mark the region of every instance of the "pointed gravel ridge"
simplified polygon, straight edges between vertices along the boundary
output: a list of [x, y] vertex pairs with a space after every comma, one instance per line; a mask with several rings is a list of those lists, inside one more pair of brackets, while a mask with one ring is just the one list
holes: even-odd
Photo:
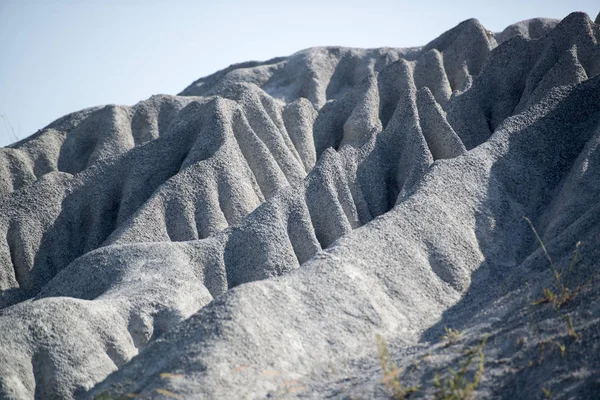
[[[520, 330], [506, 315], [520, 316], [517, 305], [545, 282], [548, 270], [522, 215], [531, 216], [556, 260], [568, 259], [577, 240], [588, 253], [575, 271], [583, 279], [590, 271], [600, 239], [598, 146], [600, 127], [600, 28], [583, 13], [573, 13], [560, 22], [539, 19], [521, 22], [494, 36], [475, 20], [467, 20], [420, 49], [386, 49], [313, 48], [270, 61], [238, 64], [194, 82], [178, 96], [154, 96], [131, 107], [113, 105], [84, 110], [63, 117], [27, 139], [0, 150], [0, 312], [0, 397], [15, 399], [48, 398], [90, 398], [104, 393], [159, 398], [165, 390], [185, 398], [263, 398], [269, 395], [323, 396], [331, 382], [330, 365], [348, 365], [347, 375], [365, 378], [352, 362], [369, 366], [376, 332], [392, 339], [401, 354], [412, 354], [423, 345], [441, 369], [446, 361], [439, 347], [428, 343], [445, 326], [470, 328], [467, 340], [488, 329], [491, 376], [482, 382], [481, 393], [509, 395], [511, 384], [522, 382], [522, 394], [535, 398], [553, 371], [527, 372], [511, 381], [498, 360], [518, 369], [518, 358], [504, 352]], [[593, 378], [600, 370], [599, 360], [589, 359], [576, 389], [567, 389], [564, 374], [553, 393], [593, 394]], [[592, 333], [600, 320], [594, 314], [585, 320], [575, 312], [573, 320], [582, 333], [581, 346], [598, 344]], [[580, 296], [595, 305], [598, 285], [592, 284]], [[377, 390], [364, 393], [367, 398], [382, 395]]]

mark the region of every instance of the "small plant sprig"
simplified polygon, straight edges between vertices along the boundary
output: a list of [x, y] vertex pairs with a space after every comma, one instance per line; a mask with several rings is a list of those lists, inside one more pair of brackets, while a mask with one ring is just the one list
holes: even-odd
[[[442, 381], [437, 373], [434, 378], [434, 385], [437, 389], [435, 394], [435, 398], [441, 400], [460, 400], [473, 399], [475, 389], [478, 387], [484, 373], [484, 368], [485, 356], [483, 350], [487, 340], [487, 335], [485, 335], [477, 346], [473, 346], [464, 351], [464, 359], [459, 361], [459, 369], [448, 368], [448, 374]], [[470, 382], [468, 377], [473, 361], [478, 356], [478, 366], [473, 376], [473, 380]]]
[[2, 113], [0, 113], [0, 117], [4, 122], [5, 127], [9, 135], [10, 140], [14, 142], [18, 141], [19, 140], [19, 136], [16, 132], [10, 121], [6, 115]]
[[543, 387], [541, 388], [545, 399], [550, 399], [552, 395], [552, 393], [550, 389], [545, 387]]
[[445, 333], [441, 338], [442, 342], [444, 342], [444, 348], [452, 345], [456, 343], [461, 339], [464, 334], [464, 331], [459, 331], [458, 329], [454, 329], [446, 327], [444, 329]]
[[386, 387], [392, 394], [392, 398], [398, 400], [403, 400], [420, 389], [417, 387], [409, 387], [405, 388], [400, 381], [400, 375], [402, 370], [398, 368], [391, 358], [391, 356], [386, 341], [378, 333], [376, 337], [379, 357], [381, 366], [384, 373], [384, 376], [382, 380]]
[[559, 308], [575, 298], [581, 289], [581, 285], [579, 285], [573, 290], [569, 287], [572, 271], [577, 261], [579, 249], [581, 242], [577, 242], [573, 257], [566, 273], [566, 279], [562, 279], [565, 271], [559, 272], [548, 252], [545, 245], [530, 219], [526, 217], [524, 217], [531, 228], [544, 253], [550, 264], [550, 266], [554, 276], [554, 288], [543, 288], [543, 297], [533, 302], [537, 305], [548, 303], [558, 308]]
[[[544, 288], [542, 291], [542, 297], [532, 303], [535, 306], [544, 304], [548, 304], [552, 305], [557, 317], [566, 322], [568, 334], [577, 340], [579, 336], [575, 330], [571, 316], [563, 313], [560, 308], [574, 299], [579, 293], [582, 287], [591, 281], [591, 279], [583, 285], [578, 285], [575, 289], [571, 289], [570, 284], [571, 273], [577, 261], [581, 242], [577, 242], [573, 257], [567, 270], [559, 272], [549, 254], [543, 241], [529, 218], [524, 217], [532, 230], [546, 257], [549, 263], [554, 276], [554, 288]], [[566, 271], [566, 279], [563, 278]]]

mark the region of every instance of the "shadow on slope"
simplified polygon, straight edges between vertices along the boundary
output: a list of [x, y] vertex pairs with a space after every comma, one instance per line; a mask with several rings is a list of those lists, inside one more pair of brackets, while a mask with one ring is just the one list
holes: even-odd
[[[582, 165], [586, 166], [587, 181], [594, 182], [600, 179], [598, 140], [600, 132], [600, 75], [578, 85], [556, 88], [539, 104], [524, 113], [507, 119], [488, 142], [505, 149], [490, 171], [490, 182], [485, 200], [478, 209], [476, 235], [485, 260], [471, 276], [471, 285], [460, 301], [444, 312], [442, 320], [422, 334], [421, 341], [438, 342], [445, 327], [461, 330], [487, 330], [492, 332], [487, 347], [493, 347], [490, 364], [506, 356], [513, 365], [519, 363], [509, 358], [514, 356], [516, 338], [507, 339], [516, 329], [530, 323], [525, 312], [531, 302], [531, 296], [538, 297], [544, 287], [551, 287], [551, 274], [546, 260], [523, 216], [529, 216], [538, 227], [553, 258], [560, 265], [569, 264], [576, 242], [583, 241], [580, 252], [582, 260], [575, 269], [574, 282], [584, 282], [597, 267], [596, 262], [600, 240], [600, 215], [595, 201], [576, 204], [579, 196], [595, 196], [585, 192], [593, 189], [600, 196], [599, 184], [583, 184], [572, 191], [569, 182], [581, 175]], [[552, 377], [554, 365], [540, 370], [519, 370], [514, 373], [504, 373], [492, 383], [507, 398], [517, 395], [531, 398], [539, 395], [541, 385]], [[585, 357], [585, 350], [598, 338], [588, 331], [578, 348], [583, 358], [580, 365], [597, 372], [600, 368], [599, 359]], [[584, 396], [593, 385], [592, 374], [571, 389]], [[519, 125], [545, 110], [550, 112], [520, 131]], [[561, 232], [548, 232], [549, 221], [562, 226]], [[599, 295], [596, 288], [583, 294], [590, 300]], [[577, 356], [571, 358], [572, 366]]]

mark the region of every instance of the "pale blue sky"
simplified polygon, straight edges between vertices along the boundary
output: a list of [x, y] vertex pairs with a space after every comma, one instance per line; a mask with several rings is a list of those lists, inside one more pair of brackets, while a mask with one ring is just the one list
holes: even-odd
[[[28, 136], [64, 114], [95, 105], [112, 103], [130, 105], [158, 93], [176, 94], [196, 79], [238, 62], [250, 60], [263, 60], [319, 45], [338, 45], [358, 47], [405, 47], [423, 45], [463, 20], [474, 17], [490, 30], [497, 31], [514, 22], [538, 16], [562, 18], [572, 11], [586, 11], [593, 20], [600, 8], [595, 0], [471, 1], [383, 1], [376, 0], [312, 1], [232, 1], [85, 0], [0, 0], [0, 114], [6, 115], [20, 139]], [[0, 118], [0, 147], [14, 141], [8, 125]]]

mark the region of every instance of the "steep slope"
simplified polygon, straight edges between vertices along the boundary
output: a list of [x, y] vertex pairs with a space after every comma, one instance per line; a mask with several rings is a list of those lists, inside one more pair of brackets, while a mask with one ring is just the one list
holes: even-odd
[[[469, 327], [477, 334], [493, 322], [502, 325], [520, 299], [544, 285], [544, 261], [522, 216], [531, 216], [547, 244], [557, 243], [555, 259], [566, 259], [578, 239], [589, 252], [577, 272], [584, 278], [595, 266], [592, 257], [599, 240], [597, 144], [600, 136], [600, 29], [584, 14], [572, 14], [560, 22], [536, 20], [519, 23], [494, 36], [475, 20], [467, 20], [420, 49], [369, 49], [315, 48], [266, 62], [236, 65], [193, 83], [178, 96], [157, 96], [131, 107], [109, 106], [86, 110], [62, 118], [28, 139], [0, 151], [2, 193], [0, 203], [0, 301], [0, 396], [8, 398], [88, 398], [94, 395], [134, 393], [156, 399], [168, 391], [178, 396], [258, 398], [279, 393], [322, 391], [332, 364], [344, 364], [373, 353], [376, 332], [395, 339], [397, 348], [405, 352], [438, 333], [442, 324]], [[491, 337], [493, 357], [516, 363], [502, 344], [517, 328]], [[506, 374], [498, 373], [481, 390], [510, 398]], [[577, 393], [589, 391], [600, 364], [592, 358]], [[597, 312], [575, 321], [590, 330], [599, 322]], [[596, 280], [581, 296], [597, 303]], [[596, 336], [582, 336], [582, 344], [597, 345]], [[550, 370], [531, 376], [541, 382]]]

